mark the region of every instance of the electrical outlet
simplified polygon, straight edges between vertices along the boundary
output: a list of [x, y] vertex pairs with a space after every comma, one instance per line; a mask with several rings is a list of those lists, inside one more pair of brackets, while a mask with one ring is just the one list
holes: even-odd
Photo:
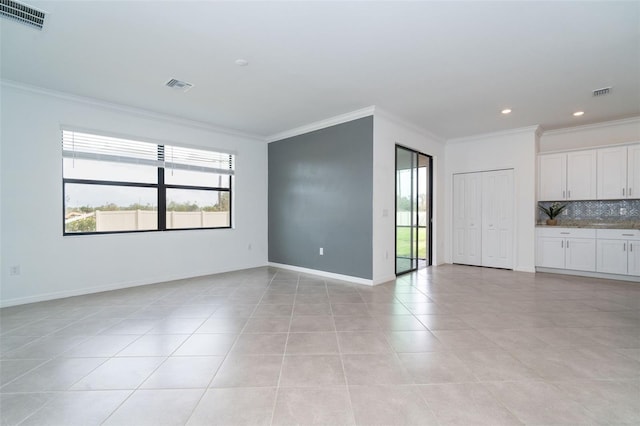
[[319, 250], [319, 255], [323, 256], [324, 255], [324, 251], [322, 247], [320, 247]]
[[623, 207], [621, 207], [619, 211], [620, 212], [619, 214], [623, 216], [626, 215], [627, 215], [627, 208]]
[[10, 267], [10, 272], [9, 270], [10, 276], [19, 276], [21, 272], [20, 267], [20, 265], [14, 265]]

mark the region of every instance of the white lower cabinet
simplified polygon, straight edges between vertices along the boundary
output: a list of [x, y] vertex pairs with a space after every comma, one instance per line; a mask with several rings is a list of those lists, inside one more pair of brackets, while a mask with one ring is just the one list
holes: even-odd
[[590, 229], [558, 228], [537, 228], [537, 237], [536, 266], [550, 268], [563, 269], [592, 272], [596, 271], [596, 230]]
[[597, 230], [597, 272], [628, 275], [640, 276], [640, 231], [636, 230]]

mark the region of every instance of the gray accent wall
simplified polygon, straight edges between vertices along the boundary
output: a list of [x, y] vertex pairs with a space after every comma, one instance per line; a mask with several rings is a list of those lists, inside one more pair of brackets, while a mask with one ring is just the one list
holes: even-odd
[[[373, 117], [371, 116], [270, 143], [268, 147], [268, 235], [269, 261], [284, 264], [367, 279], [372, 279], [372, 210], [373, 188]], [[320, 246], [324, 249], [324, 255], [319, 255]]]

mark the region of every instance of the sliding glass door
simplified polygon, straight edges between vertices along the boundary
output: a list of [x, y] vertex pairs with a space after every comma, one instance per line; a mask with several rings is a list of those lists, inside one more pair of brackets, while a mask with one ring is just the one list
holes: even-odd
[[396, 255], [396, 275], [413, 271], [431, 264], [431, 221], [432, 197], [431, 193], [432, 169], [432, 157], [407, 148], [396, 146]]

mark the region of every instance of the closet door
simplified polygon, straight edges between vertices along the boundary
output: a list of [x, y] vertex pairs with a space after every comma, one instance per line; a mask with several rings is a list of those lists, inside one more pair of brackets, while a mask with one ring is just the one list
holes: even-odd
[[513, 170], [501, 170], [482, 173], [482, 266], [513, 269]]
[[454, 215], [453, 250], [453, 262], [471, 265], [482, 265], [482, 237], [481, 233], [482, 213], [481, 209], [482, 205], [482, 177], [481, 173], [469, 173], [467, 174], [458, 174], [454, 175], [454, 202], [453, 209]]

